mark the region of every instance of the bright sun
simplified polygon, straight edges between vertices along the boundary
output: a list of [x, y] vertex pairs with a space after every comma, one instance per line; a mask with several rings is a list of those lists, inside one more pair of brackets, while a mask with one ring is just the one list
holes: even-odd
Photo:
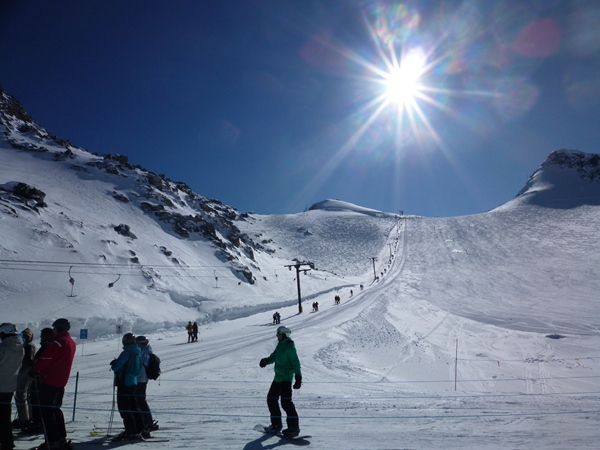
[[419, 93], [421, 87], [419, 82], [425, 71], [425, 58], [421, 50], [416, 50], [411, 52], [403, 58], [398, 65], [394, 65], [385, 76], [385, 95], [388, 102], [401, 106], [407, 106], [413, 103], [414, 99]]

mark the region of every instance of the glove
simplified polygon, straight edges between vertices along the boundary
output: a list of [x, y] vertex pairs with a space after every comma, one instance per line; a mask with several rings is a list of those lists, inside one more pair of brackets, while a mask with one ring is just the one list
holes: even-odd
[[262, 358], [259, 363], [259, 366], [262, 368], [266, 367], [268, 364], [268, 358]]
[[295, 375], [295, 382], [293, 386], [293, 389], [300, 389], [300, 388], [302, 384], [302, 376], [300, 375]]
[[115, 359], [113, 359], [110, 363], [111, 368], [114, 364], [115, 364], [117, 360]]

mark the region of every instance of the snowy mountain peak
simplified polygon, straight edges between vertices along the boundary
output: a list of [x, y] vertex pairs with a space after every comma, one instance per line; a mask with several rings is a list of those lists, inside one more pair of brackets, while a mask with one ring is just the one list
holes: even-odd
[[6, 129], [5, 135], [8, 139], [12, 135], [18, 133], [31, 133], [36, 134], [38, 138], [56, 138], [48, 134], [27, 112], [14, 97], [4, 91], [0, 85], [0, 125], [4, 125]]
[[542, 167], [558, 167], [568, 169], [575, 169], [582, 179], [591, 181], [600, 180], [600, 155], [586, 153], [575, 150], [569, 150], [563, 149], [553, 151], [542, 165]]
[[600, 205], [600, 155], [586, 153], [575, 150], [563, 150], [553, 151], [537, 171], [533, 173], [524, 187], [513, 200], [497, 209], [503, 209], [523, 205], [534, 205], [552, 208], [568, 209], [584, 205]]
[[307, 209], [310, 211], [316, 210], [333, 211], [348, 211], [370, 215], [377, 216], [387, 216], [391, 214], [389, 214], [376, 210], [363, 207], [347, 202], [336, 199], [328, 199], [316, 203]]

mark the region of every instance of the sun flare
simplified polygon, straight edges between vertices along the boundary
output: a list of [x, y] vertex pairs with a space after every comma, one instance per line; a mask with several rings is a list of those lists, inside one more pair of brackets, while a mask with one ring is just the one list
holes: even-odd
[[424, 73], [425, 61], [422, 51], [418, 49], [410, 53], [404, 58], [400, 62], [399, 66], [393, 67], [385, 76], [385, 96], [387, 101], [398, 106], [406, 106], [412, 103], [418, 94], [421, 87], [419, 83], [421, 78]]

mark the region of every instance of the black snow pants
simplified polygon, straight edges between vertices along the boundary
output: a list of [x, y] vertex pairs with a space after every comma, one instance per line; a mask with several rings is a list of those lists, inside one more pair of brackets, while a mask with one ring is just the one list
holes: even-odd
[[299, 420], [292, 398], [292, 382], [279, 382], [273, 381], [267, 396], [267, 403], [271, 418], [271, 422], [274, 427], [278, 428], [282, 428], [282, 420], [281, 411], [279, 405], [279, 399], [281, 396], [281, 406], [286, 413], [287, 417], [286, 421], [288, 428], [296, 429], [299, 428]]

